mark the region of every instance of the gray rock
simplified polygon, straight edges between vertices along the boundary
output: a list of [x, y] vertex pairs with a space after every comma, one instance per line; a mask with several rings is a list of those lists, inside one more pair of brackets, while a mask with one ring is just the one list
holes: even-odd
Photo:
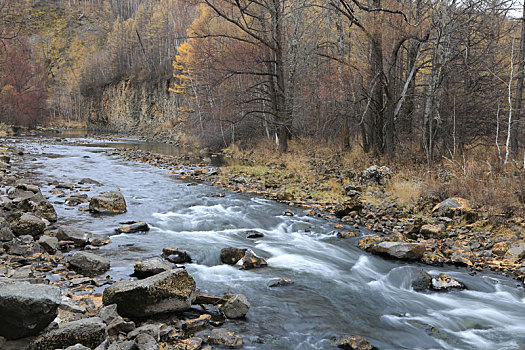
[[250, 304], [244, 294], [235, 294], [225, 303], [218, 308], [227, 318], [232, 319], [237, 318], [241, 318], [245, 316], [249, 310]]
[[98, 349], [98, 348], [95, 350], [135, 350], [137, 349], [137, 345], [134, 341], [128, 340], [126, 341], [118, 341], [111, 344], [106, 348], [102, 349]]
[[209, 343], [215, 345], [220, 345], [232, 348], [241, 347], [243, 346], [243, 340], [241, 337], [237, 336], [233, 333], [226, 330], [222, 328], [216, 328], [211, 331]]
[[71, 268], [78, 272], [89, 276], [101, 274], [109, 270], [110, 266], [110, 261], [105, 258], [89, 252], [79, 251], [72, 255], [69, 261], [69, 264]]
[[416, 260], [421, 259], [424, 253], [426, 248], [424, 244], [420, 243], [414, 243], [392, 242], [383, 242], [371, 247], [370, 251], [376, 254], [385, 255], [394, 258], [405, 260]]
[[65, 226], [60, 226], [57, 232], [56, 236], [59, 240], [66, 241], [71, 241], [78, 247], [83, 247], [89, 243], [90, 233], [80, 229], [70, 226], [63, 225]]
[[136, 337], [141, 334], [147, 334], [153, 337], [156, 341], [160, 341], [160, 326], [156, 324], [147, 324], [137, 328], [129, 333], [128, 336], [129, 339], [132, 339]]
[[108, 325], [106, 329], [109, 336], [110, 335], [111, 336], [121, 334], [126, 334], [134, 330], [135, 328], [135, 323], [132, 321], [127, 321], [122, 318], [123, 317], [119, 317], [117, 318], [112, 320]]
[[135, 340], [138, 350], [159, 350], [160, 348], [157, 342], [151, 335], [142, 333], [144, 334], [142, 334], [138, 335]]
[[422, 291], [430, 289], [432, 285], [432, 277], [426, 272], [422, 269], [417, 269], [413, 272], [411, 285], [414, 290], [418, 291]]
[[507, 254], [508, 254], [517, 259], [523, 259], [525, 256], [525, 243], [520, 243], [516, 246], [514, 246], [508, 249]]
[[99, 311], [99, 312], [98, 316], [107, 324], [111, 323], [112, 321], [121, 317], [118, 313], [117, 310], [117, 306], [116, 304], [113, 304], [102, 307]]
[[242, 269], [250, 269], [266, 267], [268, 265], [267, 264], [266, 260], [262, 258], [255, 255], [251, 250], [247, 250], [245, 254], [242, 259], [238, 262], [241, 266]]
[[282, 279], [275, 280], [269, 283], [268, 287], [278, 287], [291, 285], [294, 283], [291, 279], [285, 278], [280, 278]]
[[23, 243], [20, 239], [16, 238], [12, 240], [13, 241], [3, 243], [3, 247], [6, 252], [12, 255], [26, 256], [30, 256], [36, 252], [37, 252], [37, 248], [35, 251], [31, 245], [23, 244]]
[[57, 315], [57, 310], [61, 300], [60, 289], [55, 286], [30, 284], [23, 282], [0, 282], [0, 320], [0, 336], [4, 336], [8, 339], [16, 339], [37, 334], [51, 323]]
[[62, 324], [59, 328], [44, 334], [38, 338], [29, 346], [29, 350], [45, 350], [63, 348], [77, 344], [81, 344], [90, 348], [95, 348], [105, 340], [105, 325], [100, 318], [88, 318]]
[[44, 235], [43, 236], [42, 235], [38, 241], [40, 245], [46, 252], [53, 253], [58, 249], [58, 239], [55, 237]]
[[26, 235], [37, 236], [41, 235], [44, 231], [47, 224], [40, 218], [28, 213], [24, 213], [20, 218], [20, 219], [15, 222], [11, 225], [11, 229], [15, 235]]
[[28, 265], [29, 266], [24, 266], [16, 269], [11, 277], [11, 278], [16, 279], [25, 279], [32, 278], [34, 277], [32, 269], [32, 266]]
[[88, 178], [83, 178], [77, 183], [82, 184], [90, 184], [97, 185], [101, 185], [103, 184], [95, 180]]
[[119, 233], [128, 233], [145, 232], [150, 230], [149, 225], [145, 222], [133, 222], [135, 223], [128, 224], [116, 229], [115, 231]]
[[383, 186], [387, 184], [392, 177], [392, 172], [387, 166], [382, 166], [372, 165], [361, 173], [361, 179], [364, 183], [371, 184], [377, 184]]
[[221, 262], [225, 264], [235, 265], [237, 262], [243, 258], [247, 250], [247, 249], [236, 248], [234, 247], [229, 247], [221, 249], [220, 256]]
[[91, 350], [91, 349], [81, 344], [75, 344], [77, 345], [70, 346], [65, 349], [66, 350]]
[[172, 263], [189, 263], [192, 261], [190, 256], [188, 252], [184, 250], [176, 248], [163, 248], [163, 251], [162, 256], [167, 260]]
[[466, 287], [463, 283], [446, 274], [442, 273], [437, 276], [433, 278], [432, 279], [432, 287], [434, 290], [441, 291], [447, 291], [453, 289], [465, 289]]
[[142, 280], [134, 281], [120, 281], [105, 289], [103, 295], [103, 305], [118, 304], [118, 313], [123, 316], [132, 317], [142, 317], [167, 312], [175, 312], [189, 309], [196, 296], [196, 287], [195, 282], [191, 276], [189, 276], [185, 269], [179, 268], [160, 273]]
[[5, 242], [10, 241], [15, 237], [10, 228], [9, 229], [9, 225], [3, 217], [0, 217], [0, 242]]
[[466, 199], [458, 197], [449, 198], [436, 205], [432, 210], [432, 215], [439, 217], [445, 217], [452, 218], [460, 216], [465, 218], [467, 222], [474, 222], [477, 218], [477, 214], [471, 208], [469, 203]]
[[59, 309], [70, 312], [75, 313], [84, 313], [87, 311], [85, 307], [78, 304], [72, 299], [66, 296], [62, 296], [61, 305], [60, 303]]
[[254, 230], [249, 230], [245, 232], [245, 234], [246, 238], [251, 239], [261, 238], [264, 237], [264, 234], [258, 231]]
[[90, 201], [89, 208], [90, 211], [95, 213], [110, 214], [116, 214], [125, 213], [127, 210], [125, 199], [123, 195], [118, 191], [111, 191], [113, 192], [108, 192], [92, 197]]
[[35, 241], [33, 236], [29, 235], [22, 235], [18, 237], [23, 244], [30, 244], [34, 242]]
[[138, 262], [134, 264], [134, 272], [132, 276], [139, 278], [146, 278], [157, 274], [162, 272], [167, 271], [172, 269], [172, 267], [164, 262], [161, 258], [153, 258], [147, 260]]

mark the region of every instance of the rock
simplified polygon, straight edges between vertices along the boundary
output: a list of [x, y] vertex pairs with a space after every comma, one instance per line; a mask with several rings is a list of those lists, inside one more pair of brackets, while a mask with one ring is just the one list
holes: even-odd
[[432, 210], [432, 214], [433, 216], [453, 218], [456, 217], [465, 217], [466, 221], [470, 223], [474, 222], [477, 218], [477, 214], [471, 208], [467, 200], [463, 198], [457, 197], [449, 198], [436, 205]]
[[137, 344], [133, 341], [127, 340], [129, 341], [118, 341], [111, 344], [106, 348], [100, 349], [94, 349], [97, 350], [137, 350]]
[[46, 223], [42, 219], [31, 214], [25, 213], [20, 217], [20, 219], [15, 222], [11, 225], [11, 229], [17, 236], [24, 235], [39, 236], [45, 231]]
[[55, 185], [55, 188], [60, 189], [64, 189], [73, 190], [74, 186], [72, 184], [62, 183], [57, 183], [59, 184]]
[[89, 240], [90, 245], [94, 246], [95, 247], [99, 247], [105, 245], [106, 245], [112, 242], [110, 238], [106, 236], [102, 235], [91, 235], [91, 236]]
[[121, 233], [128, 233], [145, 232], [150, 230], [149, 225], [145, 222], [134, 222], [134, 223], [126, 225], [116, 229], [116, 232]]
[[5, 242], [10, 241], [15, 237], [6, 221], [3, 217], [0, 217], [0, 242]]
[[90, 201], [89, 208], [90, 211], [95, 213], [110, 214], [118, 214], [127, 212], [126, 203], [124, 197], [119, 191], [111, 191], [113, 192], [108, 192], [92, 197]]
[[22, 282], [0, 282], [0, 324], [0, 335], [8, 339], [16, 339], [37, 334], [51, 323], [57, 315], [57, 309], [61, 302], [61, 296], [59, 287], [39, 284], [33, 284]]
[[11, 278], [16, 279], [25, 279], [34, 278], [34, 276], [31, 265], [27, 265], [19, 268], [15, 270]]
[[128, 339], [132, 339], [140, 335], [141, 334], [147, 334], [154, 338], [155, 342], [160, 340], [160, 326], [155, 324], [147, 324], [137, 328], [128, 334]]
[[417, 269], [413, 272], [411, 286], [416, 291], [422, 291], [430, 289], [432, 285], [432, 277], [426, 272], [422, 269]]
[[505, 242], [499, 242], [495, 244], [494, 245], [492, 249], [492, 253], [497, 256], [503, 256], [506, 254], [509, 249], [509, 243]]
[[507, 254], [515, 258], [516, 259], [523, 259], [525, 256], [525, 243], [520, 243], [516, 246], [514, 246], [510, 248], [507, 250]]
[[192, 261], [190, 256], [187, 251], [176, 248], [163, 248], [163, 250], [162, 257], [172, 263], [189, 263]]
[[286, 278], [283, 278], [270, 282], [268, 286], [271, 287], [279, 287], [283, 286], [292, 285], [294, 282], [290, 279]]
[[74, 300], [66, 296], [62, 296], [61, 303], [59, 307], [60, 310], [62, 310], [74, 313], [84, 313], [87, 311], [86, 308], [80, 305]]
[[232, 319], [237, 318], [241, 318], [245, 316], [249, 310], [250, 304], [244, 294], [235, 294], [225, 303], [218, 308], [227, 318]]
[[355, 198], [342, 204], [337, 205], [335, 209], [334, 208], [334, 213], [337, 218], [342, 218], [346, 216], [352, 212], [360, 212], [363, 208], [364, 207], [360, 199], [359, 198]]
[[103, 184], [95, 180], [88, 178], [83, 178], [77, 183], [82, 185], [85, 184], [101, 185]]
[[34, 242], [34, 237], [30, 235], [22, 235], [18, 237], [21, 242], [28, 245]]
[[107, 324], [111, 323], [112, 321], [116, 319], [121, 318], [117, 311], [117, 306], [116, 304], [112, 304], [103, 307], [100, 309], [98, 315], [100, 319]]
[[85, 275], [91, 276], [101, 274], [109, 270], [110, 266], [110, 261], [105, 258], [89, 252], [79, 251], [72, 255], [69, 261], [70, 267], [76, 271]]
[[239, 347], [243, 347], [243, 341], [241, 337], [237, 336], [233, 333], [226, 330], [222, 328], [216, 328], [211, 331], [209, 343], [215, 345], [220, 345], [232, 348]]
[[204, 314], [195, 319], [183, 320], [177, 322], [175, 326], [177, 329], [181, 329], [185, 331], [195, 330], [206, 326], [210, 323], [211, 319], [211, 315], [207, 314]]
[[65, 349], [66, 350], [91, 350], [91, 349], [81, 344], [75, 344], [77, 345], [70, 346]]
[[258, 231], [254, 230], [249, 230], [245, 232], [245, 234], [246, 238], [251, 239], [261, 238], [264, 237], [264, 234]]
[[434, 290], [441, 291], [446, 291], [452, 289], [465, 289], [466, 287], [463, 283], [446, 274], [442, 273], [437, 276], [433, 278], [432, 279], [432, 287]]
[[221, 262], [226, 264], [235, 265], [237, 262], [243, 258], [247, 250], [248, 249], [244, 249], [232, 247], [229, 247], [221, 249], [220, 256]]
[[71, 241], [78, 247], [83, 247], [89, 243], [90, 233], [72, 226], [63, 225], [59, 227], [56, 236], [59, 240], [66, 241]]
[[100, 318], [88, 318], [61, 324], [59, 328], [46, 333], [38, 338], [29, 345], [29, 350], [45, 350], [63, 348], [77, 344], [81, 344], [92, 349], [95, 348], [105, 340], [105, 325]]
[[371, 247], [370, 251], [375, 254], [385, 255], [394, 258], [405, 260], [417, 260], [421, 259], [426, 249], [424, 244], [420, 243], [414, 243], [392, 242], [383, 242]]
[[361, 174], [361, 182], [368, 184], [375, 184], [383, 186], [387, 184], [392, 177], [392, 172], [389, 168], [385, 166], [380, 166], [374, 165], [364, 170]]
[[146, 278], [172, 269], [172, 267], [164, 262], [161, 258], [153, 258], [144, 261], [138, 262], [134, 264], [134, 273], [131, 275], [138, 278]]
[[120, 334], [126, 334], [134, 330], [135, 328], [135, 323], [132, 321], [128, 321], [124, 320], [121, 316], [111, 321], [108, 325], [106, 329], [108, 335], [112, 336]]
[[38, 241], [38, 242], [43, 249], [47, 252], [50, 253], [55, 253], [58, 248], [58, 239], [55, 237], [44, 235], [43, 236], [42, 235]]
[[432, 225], [429, 224], [421, 226], [420, 232], [424, 237], [429, 238], [442, 238], [447, 235], [444, 231], [444, 227], [440, 225]]
[[103, 297], [103, 301], [104, 305], [117, 304], [119, 314], [123, 316], [132, 317], [142, 317], [167, 312], [173, 312], [182, 311], [190, 308], [192, 303], [196, 297], [196, 289], [195, 282], [191, 276], [189, 276], [185, 269], [178, 268], [155, 275], [142, 280], [134, 281], [121, 281], [114, 284], [104, 290]]
[[240, 265], [243, 270], [248, 270], [268, 266], [268, 263], [264, 259], [257, 256], [250, 250], [248, 250], [244, 255], [241, 260], [239, 260]]
[[137, 346], [138, 350], [159, 350], [160, 348], [157, 342], [151, 335], [147, 334], [141, 334], [136, 337], [135, 342]]
[[334, 345], [341, 349], [360, 350], [371, 350], [375, 349], [368, 341], [368, 340], [360, 336], [340, 336], [342, 337], [337, 337], [335, 341], [334, 340]]

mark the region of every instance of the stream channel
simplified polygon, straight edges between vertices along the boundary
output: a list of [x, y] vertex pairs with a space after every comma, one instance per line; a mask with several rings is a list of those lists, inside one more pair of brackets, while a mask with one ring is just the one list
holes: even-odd
[[[109, 273], [114, 280], [129, 279], [136, 261], [159, 256], [165, 247], [177, 247], [188, 251], [194, 260], [186, 268], [204, 294], [221, 295], [226, 292], [244, 293], [252, 305], [245, 320], [228, 321], [226, 327], [244, 338], [245, 349], [333, 349], [331, 337], [344, 334], [361, 335], [381, 349], [522, 349], [525, 344], [525, 293], [517, 281], [487, 273], [469, 274], [467, 270], [449, 266], [441, 268], [406, 262], [385, 260], [359, 250], [354, 239], [338, 239], [334, 233], [335, 222], [309, 216], [302, 210], [294, 209], [295, 217], [284, 216], [287, 205], [243, 194], [226, 192], [225, 197], [213, 197], [224, 190], [206, 184], [183, 181], [177, 174], [124, 159], [109, 149], [133, 143], [140, 148], [144, 143], [137, 141], [114, 143], [86, 138], [66, 139], [48, 144], [37, 139], [22, 138], [13, 141], [30, 153], [29, 160], [16, 166], [39, 185], [55, 207], [61, 224], [70, 224], [97, 234], [111, 235], [112, 243], [101, 248], [98, 253], [112, 260]], [[118, 188], [125, 196], [129, 211], [123, 215], [95, 217], [88, 212], [64, 205], [64, 199], [51, 194], [52, 181], [76, 183], [84, 177], [100, 181], [104, 186], [92, 186], [89, 196]], [[411, 287], [411, 276], [416, 269], [422, 267], [432, 275], [444, 272], [465, 283], [469, 290], [445, 292], [416, 292]], [[268, 261], [268, 268], [245, 270], [220, 263], [220, 249], [229, 246], [249, 248]], [[152, 229], [147, 233], [114, 235], [114, 230], [120, 223], [131, 220], [147, 221]], [[267, 285], [278, 278], [291, 278], [294, 285], [272, 288]], [[261, 239], [246, 239], [244, 233], [248, 230], [256, 230], [265, 234]]]

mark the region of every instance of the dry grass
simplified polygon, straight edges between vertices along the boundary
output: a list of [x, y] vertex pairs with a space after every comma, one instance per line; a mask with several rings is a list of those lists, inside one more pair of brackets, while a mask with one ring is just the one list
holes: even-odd
[[49, 127], [55, 128], [76, 129], [83, 129], [87, 128], [87, 125], [85, 121], [70, 120], [62, 119], [56, 118], [58, 119], [49, 119], [47, 123], [48, 128]]

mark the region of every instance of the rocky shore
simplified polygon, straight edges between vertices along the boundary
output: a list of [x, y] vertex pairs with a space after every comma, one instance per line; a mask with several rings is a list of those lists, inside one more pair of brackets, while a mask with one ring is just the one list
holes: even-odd
[[[295, 172], [285, 163], [273, 163], [259, 164], [250, 159], [241, 159], [232, 163], [241, 165], [227, 165], [220, 167], [209, 167], [210, 159], [203, 157], [200, 163], [191, 162], [188, 156], [169, 156], [138, 150], [128, 149], [117, 152], [128, 159], [168, 169], [184, 178], [210, 183], [231, 191], [250, 193], [288, 204], [291, 208], [287, 213], [292, 216], [294, 207], [306, 209], [310, 215], [340, 220], [341, 224], [334, 224], [334, 234], [341, 239], [350, 238], [355, 239], [358, 246], [364, 250], [390, 258], [405, 259], [379, 247], [382, 242], [417, 244], [419, 254], [409, 259], [431, 265], [441, 266], [448, 264], [465, 267], [473, 272], [487, 270], [517, 279], [523, 283], [525, 276], [525, 220], [521, 214], [508, 217], [502, 214], [491, 215], [464, 198], [442, 198], [430, 193], [420, 197], [414, 206], [402, 205], [386, 188], [393, 175], [393, 171], [386, 166], [374, 166], [364, 169], [346, 169], [333, 159], [315, 158], [305, 165], [309, 178], [305, 178]], [[330, 192], [333, 182], [345, 185], [327, 201], [315, 197], [311, 193]], [[342, 223], [353, 226], [353, 230], [344, 230]], [[367, 229], [367, 235], [362, 238], [361, 228]]]
[[[0, 198], [0, 319], [0, 348], [5, 350], [92, 349], [100, 350], [209, 349], [213, 347], [237, 348], [243, 346], [243, 339], [228, 330], [228, 320], [244, 318], [250, 308], [250, 303], [243, 294], [229, 294], [218, 297], [200, 293], [194, 280], [181, 264], [191, 261], [186, 252], [167, 247], [157, 258], [135, 263], [134, 279], [115, 282], [105, 273], [111, 267], [111, 261], [97, 254], [98, 247], [112, 242], [108, 236], [91, 234], [79, 227], [63, 225], [53, 206], [36, 185], [11, 169], [11, 164], [23, 161], [24, 151], [18, 148], [2, 145], [0, 149], [1, 182], [6, 192]], [[83, 179], [78, 184], [54, 183], [54, 190], [70, 194], [64, 205], [76, 205], [89, 202], [89, 209], [93, 214], [118, 215], [128, 208], [124, 197], [119, 191], [93, 194], [88, 200], [89, 187], [85, 184], [96, 185], [95, 180]], [[149, 230], [148, 224], [141, 222], [130, 222], [115, 231], [129, 233]]]

